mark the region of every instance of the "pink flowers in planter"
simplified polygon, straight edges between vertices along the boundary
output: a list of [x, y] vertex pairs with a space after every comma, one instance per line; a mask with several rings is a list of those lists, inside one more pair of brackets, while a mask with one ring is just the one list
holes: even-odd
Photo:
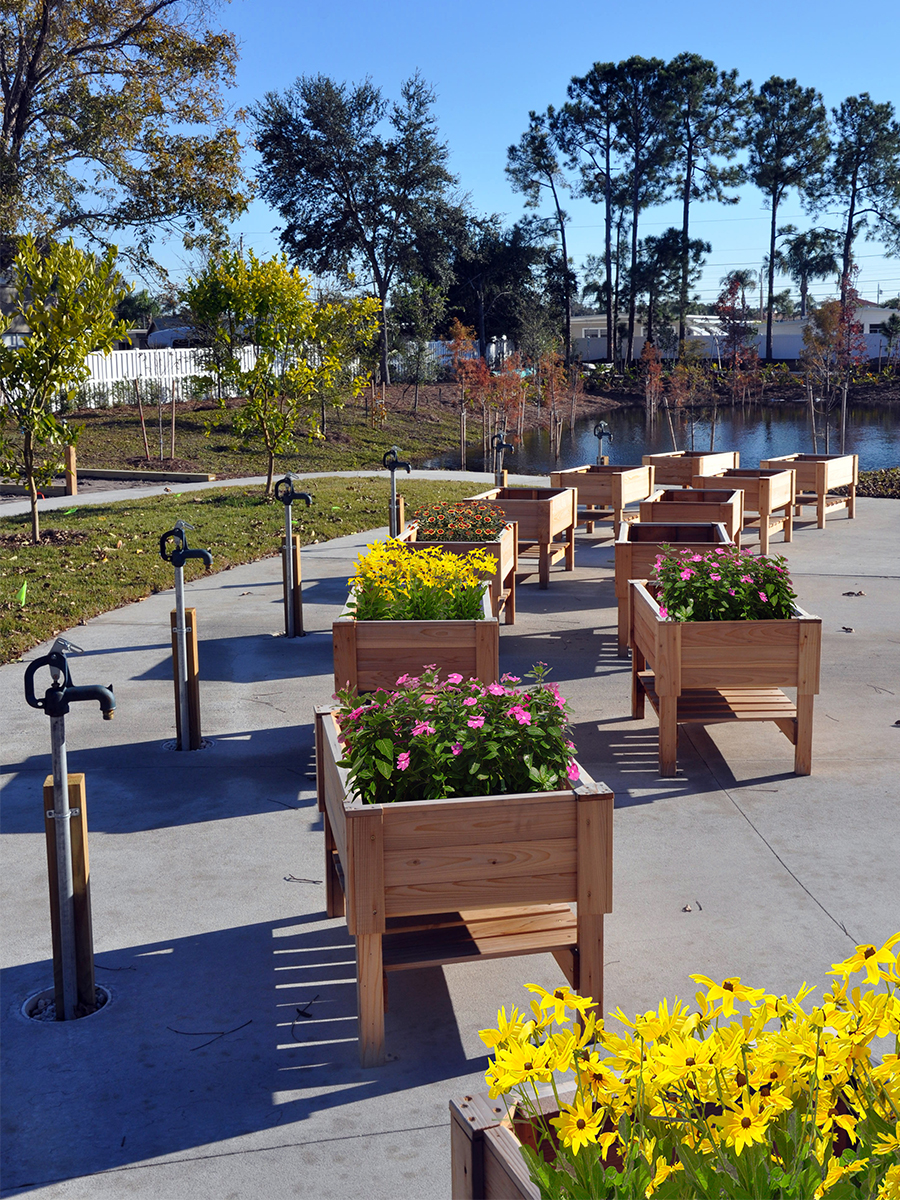
[[528, 677], [533, 681], [520, 691], [514, 685], [522, 680], [508, 675], [486, 686], [474, 678], [464, 682], [457, 672], [442, 682], [433, 666], [425, 668], [420, 678], [401, 676], [394, 690], [378, 690], [362, 705], [357, 696], [342, 692], [338, 719], [350, 783], [364, 802], [374, 803], [557, 790], [580, 776], [568, 735], [567, 706], [556, 685], [545, 682], [546, 664], [538, 664]]

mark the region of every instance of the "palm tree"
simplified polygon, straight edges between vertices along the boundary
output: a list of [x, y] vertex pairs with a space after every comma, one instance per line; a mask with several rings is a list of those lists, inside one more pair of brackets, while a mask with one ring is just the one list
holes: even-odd
[[779, 235], [787, 238], [784, 248], [775, 250], [775, 267], [789, 275], [799, 288], [801, 301], [800, 318], [806, 318], [807, 312], [808, 287], [810, 279], [823, 279], [840, 272], [837, 257], [841, 234], [837, 231], [823, 228], [814, 228], [799, 234], [794, 225], [787, 225], [778, 230]]
[[756, 274], [753, 269], [746, 268], [733, 270], [720, 279], [720, 284], [726, 287], [736, 283], [740, 290], [742, 308], [747, 311], [746, 292], [755, 290], [757, 286]]

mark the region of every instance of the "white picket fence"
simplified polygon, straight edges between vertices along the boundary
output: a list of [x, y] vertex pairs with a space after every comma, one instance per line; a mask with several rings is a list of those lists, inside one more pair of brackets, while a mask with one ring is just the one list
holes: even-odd
[[[179, 349], [164, 348], [160, 349], [113, 351], [109, 354], [93, 353], [86, 357], [91, 372], [90, 379], [91, 383], [111, 383], [136, 379], [151, 379], [166, 383], [207, 373], [210, 369], [204, 363], [204, 356], [200, 350], [184, 348]], [[247, 370], [255, 363], [256, 353], [254, 347], [244, 347], [241, 351], [242, 369]]]

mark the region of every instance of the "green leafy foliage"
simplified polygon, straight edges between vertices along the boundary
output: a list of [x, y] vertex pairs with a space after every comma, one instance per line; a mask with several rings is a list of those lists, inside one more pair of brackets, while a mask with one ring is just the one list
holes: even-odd
[[[43, 541], [38, 546], [31, 543], [28, 517], [0, 517], [0, 661], [10, 662], [35, 645], [91, 617], [173, 587], [173, 569], [158, 556], [158, 537], [180, 517], [196, 527], [190, 542], [213, 552], [213, 572], [279, 554], [284, 528], [284, 507], [262, 496], [257, 488], [219, 487], [174, 496], [161, 495], [148, 499], [79, 506], [68, 513], [56, 510], [46, 515]], [[305, 545], [372, 528], [385, 523], [389, 500], [388, 480], [367, 478], [356, 480], [313, 478], [298, 482], [297, 489], [309, 491], [315, 500], [312, 508], [295, 509], [294, 531]], [[413, 503], [464, 496], [471, 484], [413, 480], [405, 488]], [[204, 569], [191, 559], [184, 566], [186, 580], [200, 577]]]
[[28, 488], [32, 509], [32, 535], [35, 541], [41, 539], [36, 497], [38, 485], [49, 481], [62, 463], [62, 446], [74, 441], [76, 434], [57, 413], [57, 406], [73, 396], [79, 384], [90, 376], [86, 355], [93, 351], [109, 352], [117, 339], [126, 336], [127, 326], [116, 318], [116, 306], [126, 292], [115, 270], [115, 248], [110, 248], [101, 260], [77, 248], [71, 240], [63, 244], [54, 243], [43, 253], [31, 237], [24, 238], [14, 262], [14, 280], [19, 298], [17, 309], [31, 333], [16, 347], [0, 342], [0, 470], [5, 477], [23, 481]]
[[[229, 412], [233, 427], [246, 447], [261, 440], [268, 458], [267, 494], [272, 491], [275, 456], [294, 447], [301, 416], [321, 393], [331, 390], [343, 375], [349, 394], [358, 394], [365, 380], [362, 370], [347, 370], [356, 352], [373, 341], [380, 304], [371, 297], [320, 303], [313, 298], [310, 280], [288, 266], [285, 256], [261, 261], [250, 251], [247, 258], [232, 252], [222, 253], [197, 279], [190, 279], [182, 297], [206, 329], [211, 362], [215, 365], [219, 386], [245, 398], [242, 406]], [[219, 403], [223, 412], [228, 407], [224, 398]]]
[[656, 560], [655, 575], [660, 587], [659, 603], [662, 618], [678, 621], [756, 620], [791, 618], [796, 598], [783, 556], [757, 557], [735, 547], [719, 548], [704, 554], [691, 550], [676, 551], [672, 546], [664, 545], [662, 554]]
[[555, 790], [578, 778], [572, 742], [568, 738], [567, 707], [555, 684], [546, 682], [546, 664], [538, 664], [528, 676], [535, 682], [516, 689], [521, 680], [505, 674], [501, 682], [488, 685], [451, 673], [444, 682], [433, 667], [426, 667], [420, 677], [400, 676], [394, 691], [378, 690], [362, 702], [353, 692], [341, 692], [338, 716], [345, 753], [340, 765], [347, 768], [352, 787], [367, 804]]

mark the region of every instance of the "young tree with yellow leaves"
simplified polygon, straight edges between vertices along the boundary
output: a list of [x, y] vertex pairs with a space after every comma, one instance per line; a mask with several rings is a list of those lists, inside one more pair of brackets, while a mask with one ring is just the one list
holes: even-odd
[[[358, 394], [367, 379], [364, 366], [353, 367], [357, 352], [370, 344], [378, 334], [380, 305], [373, 297], [318, 303], [312, 294], [310, 280], [288, 265], [285, 256], [261, 261], [250, 251], [246, 260], [239, 253], [225, 252], [195, 279], [190, 279], [181, 297], [208, 332], [210, 351], [220, 375], [245, 402], [237, 409], [229, 409], [234, 428], [246, 447], [261, 439], [267, 456], [266, 495], [272, 494], [275, 456], [294, 448], [298, 424], [307, 409], [342, 380], [352, 395]], [[320, 431], [314, 415], [309, 420], [314, 435]], [[220, 409], [227, 410], [227, 400], [220, 396]]]
[[49, 482], [62, 465], [62, 448], [78, 435], [58, 412], [59, 402], [70, 398], [91, 372], [85, 361], [91, 351], [109, 352], [117, 340], [127, 336], [127, 324], [116, 317], [116, 306], [128, 292], [115, 269], [115, 247], [110, 248], [101, 260], [77, 248], [72, 242], [50, 245], [43, 254], [32, 237], [24, 238], [13, 264], [13, 280], [20, 298], [17, 309], [30, 332], [16, 348], [0, 341], [0, 472], [8, 478], [21, 479], [27, 487], [31, 505], [33, 542], [39, 543], [38, 487]]

